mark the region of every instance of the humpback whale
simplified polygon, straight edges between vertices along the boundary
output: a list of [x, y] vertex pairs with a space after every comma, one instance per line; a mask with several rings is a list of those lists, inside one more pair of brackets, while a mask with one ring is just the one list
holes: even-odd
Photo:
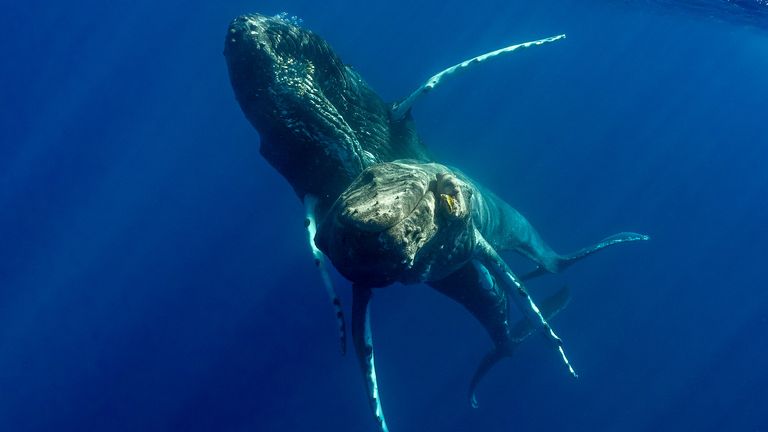
[[[485, 327], [495, 347], [481, 362], [470, 384], [470, 399], [474, 406], [474, 387], [495, 362], [511, 354], [517, 344], [537, 330], [549, 339], [571, 373], [576, 374], [566, 356], [562, 342], [547, 321], [569, 301], [565, 288], [537, 306], [520, 278], [513, 273], [497, 252], [512, 249], [533, 260], [539, 267], [527, 277], [560, 271], [576, 260], [612, 244], [648, 238], [636, 233], [620, 233], [570, 255], [556, 254], [519, 212], [454, 168], [436, 163], [417, 134], [411, 113], [415, 102], [451, 76], [500, 55], [565, 39], [564, 34], [505, 47], [456, 64], [431, 77], [408, 96], [394, 103], [385, 103], [357, 72], [342, 62], [325, 40], [282, 15], [272, 17], [251, 13], [233, 19], [225, 36], [224, 53], [232, 87], [243, 113], [260, 135], [260, 153], [289, 183], [305, 206], [308, 243], [337, 317], [341, 351], [346, 352], [346, 327], [343, 309], [327, 271], [327, 258], [353, 285], [352, 338], [365, 381], [369, 402], [380, 432], [388, 431], [378, 391], [368, 313], [372, 290], [396, 282], [413, 283], [424, 282], [463, 305]], [[525, 317], [517, 324], [511, 324], [508, 305], [515, 304]]]
[[[470, 390], [470, 402], [475, 406], [474, 388], [494, 363], [511, 355], [515, 347], [536, 328], [541, 329], [560, 354], [570, 373], [576, 375], [565, 354], [562, 342], [548, 323], [548, 318], [564, 306], [568, 296], [557, 295], [541, 308], [534, 303], [522, 281], [499, 256], [500, 251], [513, 250], [529, 258], [547, 271], [558, 272], [579, 259], [613, 244], [649, 239], [645, 235], [629, 232], [612, 235], [593, 245], [571, 254], [563, 255], [554, 252], [519, 212], [457, 169], [436, 163], [402, 160], [374, 165], [366, 169], [337, 199], [321, 225], [316, 238], [318, 244], [341, 273], [354, 284], [353, 312], [364, 316], [353, 316], [353, 334], [355, 348], [364, 347], [361, 357], [367, 374], [374, 377], [372, 355], [369, 329], [354, 327], [368, 324], [366, 304], [372, 288], [394, 284], [426, 283], [464, 305], [483, 325], [494, 343], [494, 349], [485, 357], [474, 376]], [[515, 303], [527, 319], [513, 327], [507, 306], [509, 302]]]

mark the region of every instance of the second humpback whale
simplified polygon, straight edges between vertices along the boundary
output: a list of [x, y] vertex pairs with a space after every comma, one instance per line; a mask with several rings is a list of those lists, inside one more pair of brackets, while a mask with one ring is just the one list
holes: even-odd
[[[373, 352], [368, 328], [367, 305], [372, 288], [395, 283], [426, 283], [464, 305], [483, 325], [494, 343], [494, 349], [484, 358], [474, 376], [470, 388], [470, 401], [475, 406], [474, 388], [489, 368], [499, 360], [512, 354], [515, 347], [536, 327], [541, 328], [560, 353], [570, 372], [576, 375], [562, 349], [562, 342], [547, 322], [547, 317], [562, 307], [566, 298], [556, 296], [542, 310], [536, 306], [522, 282], [499, 256], [500, 251], [515, 250], [550, 272], [559, 271], [580, 258], [610, 245], [629, 241], [646, 240], [647, 236], [629, 232], [615, 234], [594, 245], [569, 255], [558, 254], [546, 245], [536, 231], [520, 213], [457, 169], [439, 164], [405, 160], [376, 164], [366, 169], [335, 202], [321, 225], [317, 238], [318, 244], [342, 274], [354, 283], [353, 338], [366, 374], [373, 376]], [[512, 327], [507, 305], [516, 303], [529, 322]]]
[[[344, 64], [323, 39], [282, 15], [274, 17], [252, 14], [233, 19], [226, 34], [224, 52], [233, 89], [243, 113], [260, 134], [260, 153], [291, 185], [305, 205], [308, 237], [312, 252], [337, 315], [342, 351], [346, 345], [344, 314], [325, 267], [326, 253], [342, 274], [353, 282], [352, 338], [363, 371], [369, 398], [380, 431], [388, 430], [378, 392], [368, 314], [371, 289], [395, 282], [424, 282], [462, 304], [484, 325], [496, 348], [484, 358], [473, 379], [472, 387], [496, 360], [510, 354], [515, 345], [536, 329], [543, 329], [574, 376], [560, 341], [547, 320], [565, 305], [568, 295], [563, 291], [537, 306], [520, 280], [499, 257], [496, 250], [513, 249], [532, 259], [540, 268], [533, 274], [558, 271], [577, 259], [611, 244], [648, 238], [635, 233], [621, 233], [566, 257], [551, 250], [521, 214], [456, 170], [435, 163], [415, 131], [411, 111], [415, 102], [447, 77], [499, 55], [560, 40], [564, 35], [513, 45], [466, 60], [435, 75], [401, 101], [387, 105], [354, 70]], [[510, 325], [508, 303], [515, 303], [526, 317], [517, 325]]]

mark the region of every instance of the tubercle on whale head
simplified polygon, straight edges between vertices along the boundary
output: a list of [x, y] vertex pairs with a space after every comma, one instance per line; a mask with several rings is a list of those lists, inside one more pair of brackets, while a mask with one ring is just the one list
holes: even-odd
[[[354, 283], [375, 287], [388, 285], [398, 280], [413, 262], [419, 244], [431, 236], [435, 227], [424, 207], [434, 206], [434, 197], [429, 190], [431, 178], [427, 174], [414, 170], [404, 170], [396, 164], [376, 164], [363, 171], [339, 197], [328, 212], [318, 230], [316, 241], [320, 249], [324, 252], [343, 275]], [[390, 234], [399, 231], [399, 236]]]
[[384, 286], [394, 282], [411, 283], [432, 280], [446, 276], [471, 257], [474, 229], [470, 229], [471, 223], [471, 188], [443, 165], [406, 162], [379, 163], [366, 169], [341, 195], [329, 211], [318, 232], [317, 243], [343, 275], [355, 283], [371, 286]]
[[[285, 18], [280, 15], [273, 17], [257, 14], [246, 14], [233, 19], [229, 25], [225, 38], [224, 55], [228, 65], [232, 84], [239, 101], [248, 107], [253, 103], [263, 106], [271, 101], [261, 99], [276, 91], [271, 87], [282, 79], [286, 85], [301, 85], [307, 74], [311, 75], [322, 74], [326, 82], [318, 83], [328, 88], [321, 89], [329, 92], [334, 89], [330, 86], [338, 81], [346, 79], [344, 66], [340, 58], [335, 54], [326, 41], [307, 29], [299, 26], [299, 22]], [[276, 105], [280, 101], [272, 100]], [[303, 90], [299, 86], [295, 90]]]

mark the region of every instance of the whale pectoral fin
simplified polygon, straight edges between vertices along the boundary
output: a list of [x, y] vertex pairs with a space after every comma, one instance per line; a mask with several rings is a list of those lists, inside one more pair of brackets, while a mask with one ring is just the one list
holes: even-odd
[[[557, 271], [561, 271], [583, 258], [603, 249], [609, 246], [621, 243], [639, 241], [646, 241], [651, 238], [647, 235], [630, 232], [623, 232], [612, 235], [596, 243], [571, 254], [565, 255], [558, 258], [556, 262]], [[531, 272], [527, 273], [520, 278], [524, 281], [537, 277], [550, 272], [543, 267], [539, 266]]]
[[340, 300], [335, 290], [326, 266], [325, 255], [316, 247], [315, 238], [317, 228], [315, 211], [317, 203], [317, 197], [307, 194], [304, 198], [306, 216], [305, 223], [308, 235], [309, 244], [313, 255], [315, 264], [319, 271], [327, 293], [331, 301], [336, 316], [340, 347], [343, 356], [346, 352], [346, 329], [344, 315]]
[[[471, 380], [468, 393], [470, 404], [473, 408], [477, 408], [476, 389], [480, 382], [489, 371], [502, 359], [512, 356], [516, 347], [536, 331], [528, 319], [524, 318], [517, 322], [511, 330], [509, 343], [502, 347], [495, 347], [487, 354], [483, 358], [477, 368]], [[570, 300], [570, 291], [566, 285], [563, 288], [543, 301], [541, 305], [541, 312], [547, 320], [551, 320], [555, 316], [567, 306]]]
[[[567, 307], [571, 299], [570, 289], [566, 285], [540, 303], [540, 309], [543, 316], [548, 320], [553, 318]], [[536, 330], [527, 319], [521, 319], [511, 328], [511, 339], [518, 343], [522, 342], [530, 336]]]
[[573, 377], [578, 377], [564, 352], [562, 341], [549, 324], [539, 308], [532, 299], [522, 282], [511, 270], [489, 243], [476, 231], [477, 243], [475, 253], [478, 260], [489, 269], [491, 273], [505, 289], [509, 300], [515, 302], [520, 310], [535, 328], [543, 329], [546, 337], [553, 344], [560, 354], [564, 363]]
[[378, 432], [388, 432], [379, 396], [375, 366], [373, 345], [370, 327], [369, 312], [369, 303], [372, 295], [371, 288], [354, 285], [353, 290], [352, 323], [352, 334], [353, 342], [365, 383], [370, 406], [378, 425]]
[[567, 37], [563, 34], [546, 38], [509, 46], [480, 55], [464, 61], [448, 68], [434, 75], [402, 101], [393, 105], [391, 112], [391, 118], [396, 121], [404, 119], [414, 104], [421, 96], [434, 88], [438, 85], [446, 78], [472, 66], [504, 54], [513, 52], [521, 49], [556, 41]]

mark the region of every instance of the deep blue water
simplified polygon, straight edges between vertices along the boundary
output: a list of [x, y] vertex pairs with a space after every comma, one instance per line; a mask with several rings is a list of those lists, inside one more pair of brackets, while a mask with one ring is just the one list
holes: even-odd
[[[511, 43], [567, 32], [567, 40], [500, 59], [450, 81], [419, 104], [414, 113], [421, 135], [440, 160], [461, 167], [521, 210], [556, 249], [568, 252], [619, 230], [650, 233], [652, 242], [619, 246], [583, 261], [563, 274], [535, 280], [530, 289], [539, 298], [567, 283], [574, 294], [570, 306], [553, 321], [581, 378], [571, 379], [545, 340], [534, 337], [492, 373], [479, 389], [480, 409], [471, 409], [464, 399], [471, 372], [491, 343], [479, 325], [458, 305], [423, 286], [396, 286], [377, 292], [372, 311], [383, 405], [392, 431], [524, 431], [768, 430], [768, 278], [765, 271], [768, 236], [768, 31], [764, 2], [576, 1], [371, 2], [290, 0], [253, 2], [34, 2], [7, 6], [0, 18], [1, 78], [0, 175], [0, 431], [365, 431], [374, 429], [356, 360], [339, 355], [332, 312], [305, 243], [302, 206], [285, 181], [258, 155], [258, 137], [234, 100], [221, 51], [228, 20], [247, 12], [295, 14], [330, 43], [386, 100], [400, 99], [436, 71], [457, 61]], [[349, 285], [334, 275], [346, 307], [351, 303]], [[509, 257], [516, 270], [531, 268], [525, 260]]]

